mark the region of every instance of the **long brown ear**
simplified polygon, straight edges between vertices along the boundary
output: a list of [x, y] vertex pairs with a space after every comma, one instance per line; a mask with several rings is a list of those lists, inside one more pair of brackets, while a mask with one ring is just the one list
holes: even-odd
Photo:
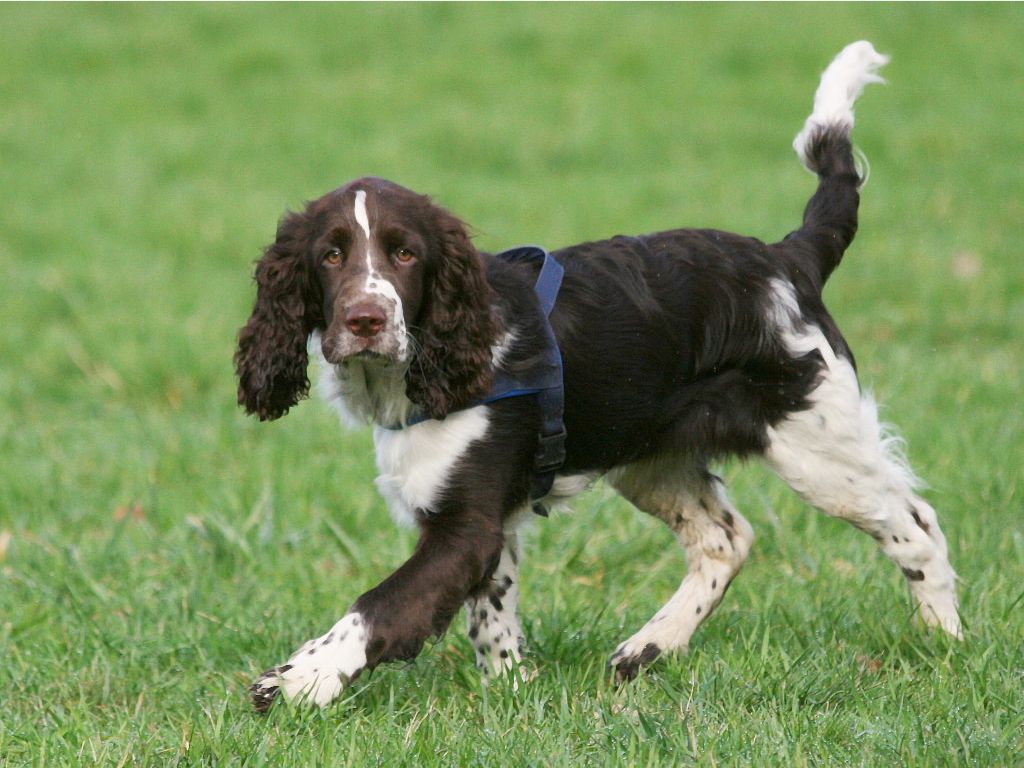
[[256, 414], [261, 421], [279, 418], [307, 394], [309, 389], [307, 343], [309, 335], [314, 329], [323, 325], [320, 290], [306, 256], [307, 224], [305, 215], [292, 213], [285, 216], [278, 228], [276, 241], [266, 249], [255, 270], [257, 294], [251, 317], [240, 331], [234, 361], [239, 380], [238, 401], [248, 414]]
[[444, 418], [448, 413], [481, 397], [489, 390], [492, 378], [492, 359], [491, 346], [496, 340], [497, 326], [491, 307], [491, 290], [485, 278], [481, 257], [472, 245], [462, 222], [442, 210], [439, 215], [442, 254], [426, 298], [426, 306], [416, 334], [419, 350], [407, 373], [407, 396], [422, 407], [431, 418]]

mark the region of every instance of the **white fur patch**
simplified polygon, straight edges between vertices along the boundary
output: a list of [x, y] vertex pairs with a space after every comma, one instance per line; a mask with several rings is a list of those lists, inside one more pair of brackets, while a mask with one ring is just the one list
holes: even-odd
[[502, 364], [506, 356], [511, 349], [516, 340], [516, 334], [512, 331], [506, 331], [496, 343], [492, 345], [491, 349], [492, 361], [492, 367], [498, 369]]
[[406, 397], [405, 365], [387, 365], [382, 361], [355, 359], [340, 365], [332, 365], [323, 356], [320, 333], [315, 330], [310, 339], [309, 352], [316, 362], [320, 370], [317, 386], [318, 393], [338, 414], [343, 424], [355, 428], [371, 423], [397, 424], [406, 422], [413, 407], [412, 402]]
[[848, 519], [864, 528], [873, 529], [873, 521], [886, 519], [890, 512], [890, 495], [907, 496], [919, 482], [901, 455], [901, 441], [884, 433], [877, 417], [877, 406], [870, 395], [861, 393], [852, 365], [845, 358], [839, 358], [810, 397], [812, 408], [791, 414], [783, 423], [768, 428], [769, 448], [766, 454], [769, 462], [799, 494], [829, 514]]
[[834, 368], [837, 360], [834, 350], [818, 326], [805, 323], [796, 296], [794, 286], [787, 281], [776, 278], [769, 282], [772, 298], [768, 318], [791, 355], [802, 356], [817, 349], [829, 370]]
[[489, 419], [487, 406], [477, 406], [466, 410], [453, 413], [443, 420], [427, 420], [399, 430], [392, 430], [378, 426], [373, 430], [379, 474], [376, 483], [397, 524], [410, 526], [416, 522], [416, 509], [433, 509], [439, 492], [446, 482], [453, 468], [472, 443], [483, 438], [488, 429]]
[[[510, 668], [521, 661], [523, 637], [517, 614], [519, 594], [518, 579], [518, 540], [514, 530], [517, 523], [505, 525], [505, 543], [497, 566], [486, 589], [466, 602], [467, 624], [470, 641], [474, 648], [478, 668], [484, 675], [499, 674], [506, 668]], [[525, 512], [518, 512], [515, 517], [525, 516]]]
[[[849, 361], [837, 356], [819, 327], [803, 321], [793, 287], [790, 283], [776, 279], [771, 284], [773, 299], [771, 319], [783, 343], [792, 355], [800, 356], [815, 349], [820, 353], [828, 370], [818, 387], [811, 395], [812, 409], [794, 413], [775, 429], [768, 428], [773, 452], [786, 451], [786, 444], [793, 443], [793, 449], [802, 452], [814, 445], [849, 460], [851, 471], [875, 476], [884, 466], [888, 472], [901, 467], [899, 481], [906, 487], [913, 487], [918, 483], [904, 461], [898, 459], [898, 440], [884, 437], [877, 419], [877, 407], [869, 395], [861, 393], [855, 371]], [[879, 446], [889, 448], [884, 454], [878, 451]]]
[[[847, 358], [832, 355], [816, 389], [809, 395], [810, 407], [793, 413], [767, 431], [769, 446], [764, 455], [770, 466], [807, 501], [829, 515], [844, 519], [874, 537], [886, 555], [903, 570], [923, 621], [937, 625], [956, 637], [962, 637], [955, 590], [955, 574], [947, 558], [947, 546], [933, 509], [913, 491], [920, 484], [903, 455], [903, 442], [879, 421], [875, 400], [861, 392], [854, 368]], [[820, 329], [810, 325], [798, 327], [791, 317], [790, 329], [780, 326], [783, 339], [792, 354], [802, 354], [810, 349], [831, 350], [823, 341]]]
[[888, 62], [890, 57], [878, 53], [869, 41], [858, 41], [845, 47], [830, 64], [823, 74], [815, 95], [812, 113], [807, 119], [803, 128], [794, 140], [793, 146], [803, 165], [810, 169], [807, 153], [811, 140], [820, 129], [828, 127], [839, 127], [848, 134], [854, 123], [853, 105], [860, 96], [867, 84], [886, 82], [876, 72]]
[[[831, 488], [839, 496], [813, 502], [827, 510], [849, 510], [852, 502], [843, 497], [852, 484], [844, 479], [851, 475], [857, 479], [857, 495], [863, 495], [865, 485], [880, 483], [879, 492], [910, 490], [920, 484], [901, 455], [901, 441], [885, 433], [877, 418], [877, 406], [869, 394], [861, 393], [856, 374], [849, 360], [837, 356], [819, 327], [802, 322], [792, 285], [776, 279], [772, 284], [775, 313], [773, 319], [783, 342], [791, 354], [798, 356], [815, 349], [819, 351], [828, 369], [817, 388], [810, 396], [812, 408], [791, 414], [783, 423], [767, 430], [770, 442], [769, 459], [773, 464], [781, 463], [789, 469], [786, 478], [795, 489], [806, 496], [810, 487]], [[823, 463], [809, 462], [816, 450], [823, 455]], [[828, 478], [822, 472], [840, 472], [844, 477]], [[800, 480], [802, 472], [817, 476]]]
[[278, 688], [286, 699], [324, 706], [337, 697], [350, 682], [366, 665], [366, 645], [369, 629], [359, 613], [349, 613], [335, 624], [329, 632], [322, 636], [308, 641], [297, 651], [276, 672], [260, 679], [257, 685], [264, 689]]
[[357, 222], [363, 230], [368, 241], [371, 235], [368, 214], [366, 204], [366, 192], [363, 190], [358, 190], [355, 195], [354, 214]]
[[383, 297], [392, 304], [392, 316], [389, 320], [389, 327], [393, 328], [397, 336], [398, 350], [398, 360], [402, 362], [406, 361], [408, 357], [409, 341], [406, 323], [404, 317], [404, 309], [400, 296], [392, 283], [375, 273], [371, 273], [366, 282], [365, 287], [368, 293], [375, 293]]
[[363, 290], [369, 295], [377, 295], [383, 297], [390, 314], [387, 324], [388, 332], [395, 333], [398, 349], [398, 360], [404, 362], [408, 356], [409, 342], [402, 301], [394, 285], [380, 274], [373, 264], [372, 251], [372, 234], [366, 202], [367, 196], [365, 190], [357, 190], [355, 194], [354, 215], [366, 238], [365, 258], [367, 271]]

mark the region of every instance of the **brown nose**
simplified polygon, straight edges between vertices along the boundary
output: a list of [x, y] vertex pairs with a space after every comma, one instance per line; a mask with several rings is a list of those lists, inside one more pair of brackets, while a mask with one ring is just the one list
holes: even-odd
[[386, 321], [386, 317], [383, 310], [379, 307], [371, 304], [361, 304], [348, 309], [345, 318], [346, 327], [355, 335], [361, 337], [372, 337], [378, 335], [384, 328]]

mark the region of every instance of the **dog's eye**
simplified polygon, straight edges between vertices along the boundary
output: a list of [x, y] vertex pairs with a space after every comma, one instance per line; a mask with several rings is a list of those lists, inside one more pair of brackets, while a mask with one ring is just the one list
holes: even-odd
[[325, 252], [321, 260], [326, 264], [334, 266], [340, 263], [342, 259], [342, 254], [340, 250], [336, 248], [332, 248]]
[[402, 247], [395, 250], [394, 253], [394, 258], [401, 263], [408, 263], [414, 260], [416, 257], [415, 253], [410, 249]]

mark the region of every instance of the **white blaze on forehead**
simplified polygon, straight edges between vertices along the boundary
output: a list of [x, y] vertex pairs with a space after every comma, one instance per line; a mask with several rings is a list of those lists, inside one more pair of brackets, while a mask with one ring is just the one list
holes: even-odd
[[400, 297], [394, 285], [386, 279], [373, 267], [371, 233], [366, 201], [366, 190], [357, 190], [355, 195], [354, 210], [355, 219], [364, 232], [366, 239], [366, 246], [365, 255], [367, 271], [364, 287], [367, 293], [383, 296], [393, 304], [393, 314], [388, 325], [394, 327], [398, 335], [398, 349], [400, 359], [405, 360], [408, 350], [408, 341], [402, 302]]
[[366, 247], [365, 254], [367, 270], [367, 281], [366, 286], [368, 290], [373, 290], [370, 282], [375, 282], [379, 276], [373, 266], [372, 259], [371, 233], [366, 203], [366, 192], [363, 190], [358, 190], [355, 195], [354, 214], [357, 222], [362, 229], [366, 238]]
[[368, 240], [370, 237], [370, 231], [368, 215], [366, 205], [366, 192], [363, 190], [357, 190], [355, 198], [354, 214], [357, 222], [362, 228]]

